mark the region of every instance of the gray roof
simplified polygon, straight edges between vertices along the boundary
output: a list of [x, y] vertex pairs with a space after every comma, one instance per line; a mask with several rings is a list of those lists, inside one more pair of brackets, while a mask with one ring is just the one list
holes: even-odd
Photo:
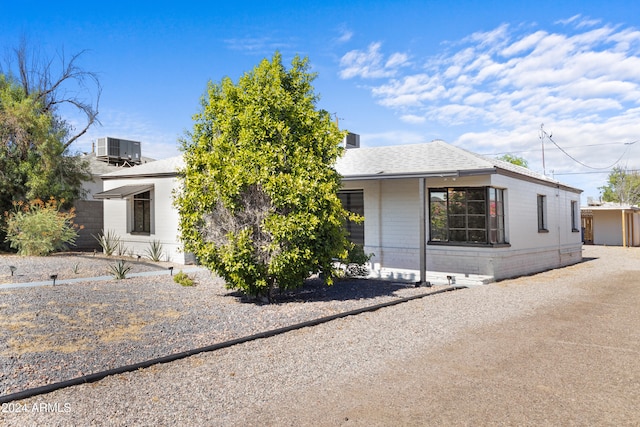
[[[118, 166], [114, 164], [103, 161], [97, 158], [95, 153], [90, 153], [82, 155], [82, 159], [89, 161], [90, 170], [92, 175], [97, 175], [98, 176], [113, 172], [118, 171], [125, 169], [125, 170], [129, 167]], [[155, 161], [156, 160], [145, 156], [141, 157], [142, 164]]]
[[590, 205], [582, 207], [581, 206], [581, 210], [589, 211], [596, 210], [623, 210], [640, 211], [640, 207], [635, 205], [625, 204], [613, 202], [603, 202], [596, 205]]
[[526, 168], [493, 158], [483, 156], [452, 145], [440, 140], [436, 140], [428, 143], [365, 148], [348, 149], [336, 165], [336, 169], [346, 180], [363, 179], [378, 179], [419, 176], [458, 176], [501, 172], [513, 173], [548, 184], [564, 186], [560, 182]]
[[176, 156], [170, 158], [154, 161], [131, 167], [121, 168], [116, 171], [102, 175], [102, 179], [112, 179], [134, 177], [145, 177], [168, 176], [173, 176], [177, 175], [177, 171], [184, 166], [184, 162], [182, 156]]
[[[581, 190], [566, 186], [555, 180], [526, 168], [503, 161], [473, 153], [437, 139], [429, 143], [348, 149], [336, 164], [336, 169], [345, 180], [366, 179], [382, 179], [403, 177], [436, 176], [457, 176], [494, 173], [506, 173], [519, 175], [524, 179], [532, 179], [550, 185], [558, 185], [577, 192]], [[104, 179], [153, 176], [175, 176], [184, 163], [182, 155], [119, 170], [103, 175]]]

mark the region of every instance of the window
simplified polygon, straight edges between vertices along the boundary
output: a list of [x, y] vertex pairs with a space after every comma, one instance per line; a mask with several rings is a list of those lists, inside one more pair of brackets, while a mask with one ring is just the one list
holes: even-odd
[[538, 227], [538, 232], [548, 232], [547, 226], [548, 226], [547, 222], [546, 195], [537, 195], [537, 205]]
[[571, 224], [572, 232], [579, 232], [580, 230], [578, 226], [578, 202], [576, 201], [571, 201]]
[[131, 232], [134, 233], [151, 233], [151, 195], [150, 191], [145, 191], [147, 192], [140, 193], [133, 196], [133, 226]]
[[460, 188], [430, 189], [429, 196], [430, 242], [466, 243], [473, 244], [499, 244], [506, 243], [504, 209], [504, 190], [490, 187], [481, 187], [477, 188]]
[[[338, 193], [338, 196], [344, 208], [348, 211], [364, 216], [364, 203], [363, 190], [343, 190]], [[352, 221], [348, 221], [346, 224], [346, 228], [350, 241], [355, 244], [364, 245], [364, 222], [356, 223]]]

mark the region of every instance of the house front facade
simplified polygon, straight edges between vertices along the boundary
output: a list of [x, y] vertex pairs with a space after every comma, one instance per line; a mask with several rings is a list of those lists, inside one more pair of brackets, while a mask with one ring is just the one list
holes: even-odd
[[[371, 277], [410, 282], [477, 284], [546, 270], [576, 263], [582, 260], [582, 243], [580, 229], [580, 191], [524, 168], [474, 154], [441, 141], [423, 144], [348, 149], [335, 167], [343, 177], [343, 188], [339, 195], [346, 208], [364, 215], [364, 224], [347, 224], [351, 240], [364, 246], [366, 252], [373, 254], [370, 267]], [[160, 240], [170, 261], [184, 263], [193, 259], [182, 251], [178, 236], [178, 215], [173, 203], [172, 192], [180, 186], [176, 172], [182, 165], [181, 157], [176, 157], [139, 166], [103, 176], [105, 190], [97, 196], [104, 199], [105, 230], [114, 230], [134, 253], [143, 253], [151, 240]]]
[[103, 191], [93, 195], [97, 199], [104, 200], [104, 233], [114, 233], [119, 238], [125, 253], [132, 255], [146, 256], [153, 241], [161, 244], [163, 253], [162, 260], [183, 264], [193, 263], [194, 259], [190, 254], [185, 254], [178, 237], [179, 215], [173, 204], [173, 191], [179, 187], [177, 170], [183, 165], [181, 156], [156, 161], [102, 175]]
[[454, 281], [460, 284], [483, 283], [537, 272], [581, 262], [582, 250], [579, 207], [581, 191], [567, 186], [524, 168], [497, 160], [483, 157], [440, 141], [421, 144], [348, 150], [336, 166], [343, 177], [344, 189], [353, 198], [362, 199], [362, 210], [365, 220], [362, 230], [365, 252], [373, 253], [371, 276], [393, 280], [441, 282]]

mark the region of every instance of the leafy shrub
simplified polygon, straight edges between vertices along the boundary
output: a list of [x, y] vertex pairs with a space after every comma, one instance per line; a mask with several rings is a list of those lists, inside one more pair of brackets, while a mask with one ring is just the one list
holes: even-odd
[[173, 277], [174, 282], [181, 285], [182, 286], [188, 287], [195, 286], [195, 283], [193, 279], [188, 275], [182, 271], [177, 272]]
[[78, 235], [78, 226], [72, 222], [76, 212], [73, 208], [66, 213], [60, 210], [64, 200], [58, 201], [51, 197], [47, 202], [37, 199], [27, 202], [20, 201], [13, 203], [14, 211], [5, 213], [6, 229], [6, 240], [12, 248], [16, 249], [20, 255], [35, 256], [42, 256], [47, 255], [54, 251], [67, 249], [69, 245], [73, 245]]
[[119, 260], [113, 265], [109, 266], [110, 271], [114, 278], [117, 280], [125, 279], [127, 274], [133, 267], [129, 265], [123, 260]]
[[162, 243], [158, 240], [152, 240], [154, 241], [150, 242], [149, 246], [145, 251], [148, 256], [152, 261], [156, 262], [160, 262], [163, 254], [163, 247]]
[[98, 236], [93, 236], [98, 242], [102, 248], [105, 255], [109, 256], [113, 255], [115, 251], [119, 249], [121, 245], [120, 237], [112, 230], [108, 230], [106, 234], [102, 231]]
[[[298, 288], [311, 273], [331, 270], [334, 258], [343, 256], [348, 243], [342, 227], [350, 215], [342, 206], [337, 194], [341, 186], [340, 177], [333, 165], [342, 153], [341, 142], [346, 134], [338, 128], [327, 111], [315, 108], [317, 97], [311, 84], [317, 75], [309, 71], [310, 66], [307, 58], [294, 57], [289, 70], [282, 62], [282, 56], [277, 52], [270, 61], [266, 59], [234, 83], [229, 77], [218, 83], [210, 83], [203, 99], [201, 111], [194, 116], [194, 130], [183, 143], [185, 166], [180, 172], [185, 184], [174, 200], [180, 216], [180, 231], [185, 251], [193, 253], [204, 266], [217, 272], [225, 281], [227, 286], [252, 296], [271, 298], [275, 289], [282, 291]], [[331, 274], [324, 276], [326, 284], [332, 284]]]

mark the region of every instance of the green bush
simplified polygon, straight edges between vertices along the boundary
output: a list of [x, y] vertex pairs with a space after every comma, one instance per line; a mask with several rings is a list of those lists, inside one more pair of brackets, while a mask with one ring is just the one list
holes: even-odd
[[181, 285], [182, 286], [188, 287], [195, 286], [195, 283], [193, 279], [188, 275], [182, 271], [179, 271], [173, 278], [174, 282]]
[[[194, 254], [202, 265], [214, 271], [224, 279], [228, 288], [237, 289], [250, 296], [271, 298], [276, 289], [282, 291], [299, 288], [310, 274], [331, 270], [334, 258], [344, 256], [348, 244], [343, 226], [346, 221], [353, 218], [342, 206], [337, 194], [342, 182], [333, 165], [343, 152], [341, 143], [346, 134], [338, 128], [328, 111], [316, 108], [317, 97], [311, 84], [317, 75], [309, 71], [310, 66], [307, 58], [294, 57], [289, 70], [282, 62], [282, 56], [277, 51], [271, 60], [265, 59], [251, 71], [243, 74], [236, 83], [227, 77], [218, 83], [210, 83], [202, 100], [202, 108], [194, 117], [193, 131], [183, 142], [185, 167], [180, 171], [184, 185], [173, 201], [180, 215], [180, 232], [185, 251]], [[333, 283], [329, 273], [324, 278], [327, 284]]]
[[21, 201], [13, 203], [14, 211], [5, 213], [6, 229], [6, 240], [12, 248], [16, 249], [20, 255], [33, 256], [43, 256], [57, 250], [67, 249], [69, 245], [73, 245], [78, 235], [78, 226], [72, 222], [76, 212], [73, 208], [66, 213], [60, 210], [64, 200], [58, 201], [52, 198], [46, 202], [36, 199], [26, 203]]

